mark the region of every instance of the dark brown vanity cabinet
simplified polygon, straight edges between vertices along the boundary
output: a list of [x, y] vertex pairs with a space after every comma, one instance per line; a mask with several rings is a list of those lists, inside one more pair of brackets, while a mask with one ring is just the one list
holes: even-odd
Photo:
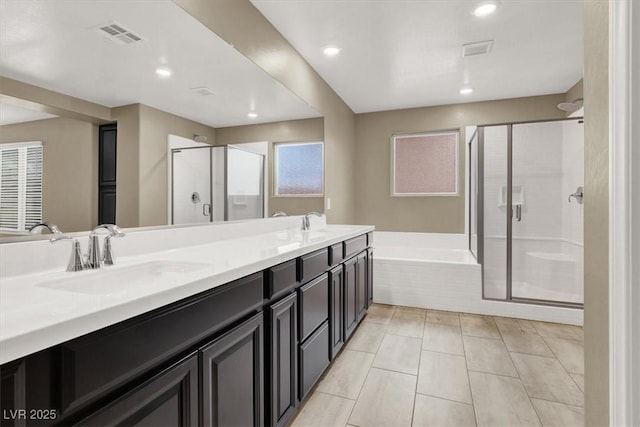
[[200, 349], [202, 392], [202, 418], [199, 426], [264, 426], [263, 399], [264, 369], [263, 364], [263, 314], [259, 313], [209, 344]]
[[330, 328], [329, 332], [330, 340], [330, 357], [332, 361], [342, 347], [345, 341], [344, 317], [345, 303], [344, 294], [345, 296], [345, 288], [343, 265], [338, 266], [329, 271], [329, 314], [330, 320], [329, 324]]
[[266, 410], [267, 416], [267, 424], [274, 426], [284, 425], [295, 412], [298, 402], [297, 397], [298, 345], [297, 296], [295, 292], [267, 308], [267, 327], [268, 333], [266, 358], [269, 371], [266, 388], [269, 399]]
[[116, 400], [96, 413], [74, 425], [81, 426], [94, 426], [98, 427], [112, 425], [141, 426], [198, 426], [198, 407], [199, 403], [198, 386], [198, 354], [194, 352], [188, 356]]
[[369, 308], [373, 303], [373, 249], [370, 247], [367, 251], [367, 308]]
[[[290, 422], [297, 409], [362, 319], [372, 300], [372, 255], [366, 234], [303, 255], [223, 285], [214, 286], [203, 292], [0, 366], [2, 426], [80, 425], [215, 426], [283, 426]], [[19, 418], [31, 410], [50, 410], [48, 419]]]

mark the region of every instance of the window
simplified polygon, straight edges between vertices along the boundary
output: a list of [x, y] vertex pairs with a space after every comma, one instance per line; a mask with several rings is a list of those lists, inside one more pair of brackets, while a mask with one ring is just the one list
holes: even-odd
[[458, 189], [458, 131], [453, 131], [444, 132], [396, 135], [392, 137], [392, 196], [400, 196], [457, 195]]
[[307, 142], [305, 143], [280, 143], [275, 145], [275, 195], [278, 196], [302, 197], [307, 196], [315, 196], [319, 197], [323, 195], [323, 142]]
[[42, 221], [42, 162], [43, 152], [41, 142], [28, 142], [24, 143], [0, 144], [0, 230], [7, 232], [25, 232], [34, 225]]

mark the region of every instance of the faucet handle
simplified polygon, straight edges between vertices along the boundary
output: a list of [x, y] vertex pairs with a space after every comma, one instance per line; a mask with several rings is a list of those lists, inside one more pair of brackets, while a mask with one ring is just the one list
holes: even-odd
[[125, 236], [125, 233], [120, 232], [120, 234], [113, 234], [106, 237], [104, 243], [102, 259], [103, 266], [111, 266], [115, 263], [113, 255], [113, 250], [111, 240], [114, 237], [121, 237]]
[[81, 250], [81, 247], [79, 242], [76, 238], [72, 238], [68, 236], [59, 237], [50, 239], [50, 242], [53, 244], [62, 241], [70, 241], [72, 244], [72, 251], [66, 270], [68, 272], [82, 271], [86, 268]]

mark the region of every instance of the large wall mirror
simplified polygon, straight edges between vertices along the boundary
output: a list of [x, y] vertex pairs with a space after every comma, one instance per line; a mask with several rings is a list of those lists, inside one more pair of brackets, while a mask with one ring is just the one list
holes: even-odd
[[[279, 197], [273, 193], [273, 146], [278, 143], [323, 141], [324, 123], [320, 114], [170, 0], [144, 1], [50, 1], [0, 2], [0, 148], [21, 159], [38, 155], [32, 146], [41, 146], [41, 199], [42, 219], [58, 225], [63, 232], [87, 231], [99, 223], [99, 218], [111, 213], [100, 210], [115, 200], [115, 221], [122, 227], [160, 226], [175, 223], [173, 199], [176, 173], [194, 173], [188, 162], [172, 169], [174, 157], [196, 147], [227, 146], [226, 167], [251, 168], [249, 172], [232, 174], [233, 209], [250, 209], [267, 217], [280, 210], [292, 215], [323, 209], [324, 197]], [[21, 160], [22, 176], [13, 184], [6, 178], [2, 184], [4, 206], [9, 206], [11, 185], [18, 187], [38, 180], [38, 170]], [[230, 215], [215, 216], [216, 208], [197, 205], [195, 191], [187, 191], [192, 209], [208, 213], [212, 220], [233, 219]], [[265, 195], [263, 206], [256, 206], [252, 199], [255, 188]], [[33, 197], [18, 194], [16, 203], [36, 205]], [[208, 154], [205, 171], [216, 163], [215, 155]], [[3, 172], [8, 176], [12, 160], [8, 154]], [[244, 183], [246, 176], [255, 176], [259, 183]], [[210, 186], [221, 185], [216, 179], [210, 178]], [[115, 168], [115, 183], [108, 167]], [[17, 235], [0, 230], [1, 236]], [[23, 214], [16, 221], [26, 222]], [[110, 138], [117, 140], [114, 149]]]

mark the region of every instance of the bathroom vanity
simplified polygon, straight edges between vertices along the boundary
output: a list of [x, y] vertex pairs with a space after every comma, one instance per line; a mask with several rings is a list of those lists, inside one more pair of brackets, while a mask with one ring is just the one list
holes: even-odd
[[[2, 281], [2, 296], [16, 299], [32, 293], [31, 303], [22, 302], [27, 312], [31, 310], [36, 324], [21, 330], [8, 330], [29, 316], [3, 302], [0, 348], [2, 352], [2, 425], [243, 425], [285, 425], [364, 317], [372, 301], [372, 226], [325, 226], [315, 232], [292, 229], [293, 219], [265, 221], [253, 235], [246, 224], [241, 237], [222, 227], [241, 228], [238, 224], [185, 228], [182, 232], [203, 235], [213, 233], [226, 238], [191, 246], [164, 248], [150, 255], [140, 253], [123, 256], [123, 265], [94, 273], [48, 273], [17, 275]], [[150, 237], [132, 234], [134, 246]], [[74, 304], [90, 305], [74, 313]], [[102, 285], [105, 275], [113, 286]], [[63, 300], [55, 301], [55, 293], [64, 295]], [[145, 274], [154, 286], [145, 285]], [[54, 302], [41, 302], [50, 295]], [[122, 250], [127, 239], [119, 239]], [[29, 289], [16, 290], [23, 284]]]

